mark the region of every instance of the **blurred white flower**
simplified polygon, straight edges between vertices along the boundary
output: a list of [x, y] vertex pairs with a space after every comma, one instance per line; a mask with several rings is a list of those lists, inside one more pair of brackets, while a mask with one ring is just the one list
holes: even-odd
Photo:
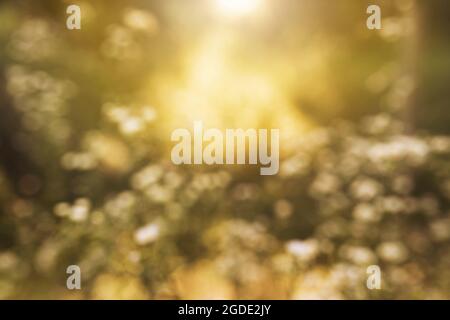
[[405, 261], [408, 257], [408, 249], [400, 242], [391, 241], [393, 242], [385, 242], [379, 245], [376, 250], [379, 257], [383, 260], [387, 262], [394, 263], [401, 263]]
[[58, 203], [54, 208], [54, 212], [57, 216], [62, 217], [66, 217], [75, 222], [81, 222], [86, 220], [88, 216], [89, 212], [91, 208], [91, 203], [89, 199], [85, 198], [80, 198], [76, 200], [72, 206], [65, 202]]
[[310, 261], [318, 255], [319, 251], [319, 245], [316, 239], [310, 239], [305, 241], [297, 240], [292, 240], [286, 243], [286, 247], [287, 251], [294, 256], [300, 260], [305, 262]]
[[83, 221], [87, 219], [88, 215], [91, 205], [90, 201], [86, 198], [81, 198], [76, 200], [71, 210], [69, 217], [72, 221], [79, 222]]
[[340, 179], [336, 176], [332, 174], [328, 173], [320, 173], [313, 182], [310, 188], [310, 192], [314, 197], [314, 195], [318, 195], [319, 196], [337, 192], [339, 189], [341, 185]]
[[430, 147], [433, 152], [440, 153], [446, 153], [450, 152], [450, 137], [446, 136], [435, 136], [437, 137], [432, 137], [429, 143]]
[[129, 27], [136, 30], [145, 31], [150, 33], [154, 33], [158, 31], [158, 22], [154, 15], [150, 12], [134, 8], [126, 9], [123, 19], [124, 23]]
[[159, 225], [155, 223], [151, 223], [136, 230], [134, 234], [134, 238], [136, 242], [140, 245], [145, 245], [154, 242], [159, 237], [160, 233], [160, 229]]
[[150, 186], [145, 190], [145, 195], [150, 199], [155, 202], [162, 203], [167, 202], [171, 200], [173, 196], [173, 190], [167, 187], [158, 184], [154, 184]]
[[376, 207], [371, 204], [367, 203], [358, 203], [353, 210], [353, 217], [358, 220], [366, 222], [376, 222], [380, 220], [381, 216], [380, 212], [378, 211]]
[[409, 136], [394, 136], [390, 141], [382, 143], [377, 143], [370, 147], [368, 151], [368, 155], [371, 160], [376, 163], [381, 163], [384, 161], [393, 161], [408, 160], [411, 164], [416, 165], [422, 164], [426, 160], [429, 153], [429, 146], [425, 142], [418, 138]]
[[91, 153], [85, 152], [69, 152], [64, 154], [61, 160], [61, 163], [64, 168], [68, 170], [89, 170], [94, 169], [97, 165], [97, 159]]
[[13, 33], [8, 48], [13, 57], [28, 62], [33, 62], [50, 57], [54, 53], [57, 46], [57, 39], [50, 24], [47, 21], [39, 19], [26, 19], [24, 23]]
[[383, 190], [383, 186], [379, 183], [373, 179], [364, 177], [360, 177], [351, 184], [350, 190], [352, 195], [356, 198], [362, 200], [370, 200], [380, 194]]
[[344, 245], [340, 250], [341, 255], [345, 258], [358, 265], [368, 265], [372, 264], [376, 262], [377, 258], [374, 252], [370, 249], [366, 247], [358, 246], [352, 246]]
[[403, 198], [396, 196], [389, 196], [387, 197], [380, 197], [377, 201], [377, 207], [380, 211], [390, 213], [396, 214], [404, 212], [406, 212], [408, 208], [408, 204]]
[[163, 168], [160, 165], [152, 164], [145, 167], [131, 177], [131, 184], [134, 189], [142, 190], [155, 183], [163, 176], [164, 172]]

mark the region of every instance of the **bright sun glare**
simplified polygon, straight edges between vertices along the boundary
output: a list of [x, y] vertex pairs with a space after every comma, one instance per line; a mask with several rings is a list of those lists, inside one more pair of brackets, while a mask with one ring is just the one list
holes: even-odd
[[258, 9], [262, 4], [262, 0], [215, 0], [217, 8], [222, 14], [230, 16], [242, 16], [250, 13]]

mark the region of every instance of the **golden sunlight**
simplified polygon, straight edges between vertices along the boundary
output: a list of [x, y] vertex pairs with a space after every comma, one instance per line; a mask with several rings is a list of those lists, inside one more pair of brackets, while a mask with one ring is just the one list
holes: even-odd
[[229, 16], [241, 16], [249, 14], [254, 12], [262, 6], [264, 0], [214, 0], [217, 8], [220, 13]]

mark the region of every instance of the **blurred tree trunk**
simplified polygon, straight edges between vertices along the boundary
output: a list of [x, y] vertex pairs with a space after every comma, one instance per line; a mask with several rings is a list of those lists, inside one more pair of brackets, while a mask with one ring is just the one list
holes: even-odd
[[25, 153], [18, 149], [16, 139], [21, 127], [20, 118], [19, 114], [15, 109], [11, 98], [6, 89], [7, 85], [5, 69], [0, 65], [0, 102], [1, 100], [0, 110], [0, 164], [3, 168], [12, 186], [19, 192], [17, 183], [23, 175], [32, 172], [33, 167], [32, 162]]
[[416, 122], [416, 111], [418, 107], [418, 89], [420, 85], [420, 67], [422, 52], [422, 47], [423, 27], [424, 23], [423, 18], [423, 7], [424, 3], [419, 4], [418, 0], [411, 0], [411, 7], [407, 9], [405, 15], [406, 23], [403, 25], [406, 27], [405, 34], [405, 40], [403, 56], [403, 78], [405, 81], [403, 84], [407, 93], [404, 104], [401, 110], [401, 117], [404, 121], [407, 133], [411, 133], [415, 130]]

